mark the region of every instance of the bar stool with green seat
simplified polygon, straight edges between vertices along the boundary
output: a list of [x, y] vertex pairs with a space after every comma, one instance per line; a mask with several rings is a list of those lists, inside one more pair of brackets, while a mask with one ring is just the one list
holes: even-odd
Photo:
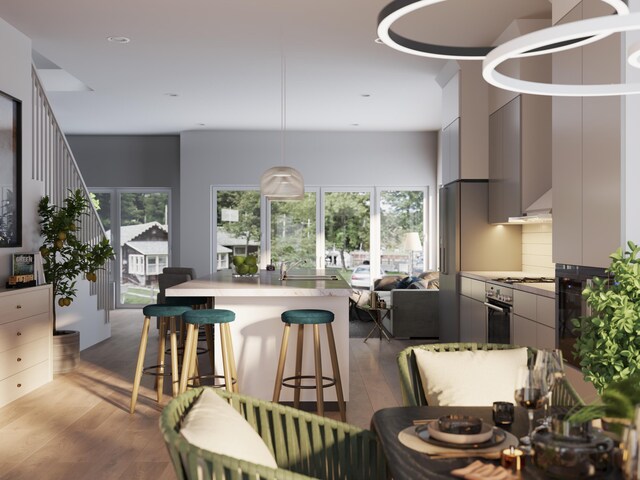
[[[299, 408], [301, 389], [316, 389], [317, 410], [319, 415], [324, 416], [324, 406], [323, 389], [328, 387], [335, 386], [339, 409], [342, 421], [346, 421], [346, 410], [343, 393], [334, 337], [332, 327], [334, 315], [331, 311], [314, 309], [299, 309], [282, 312], [281, 319], [285, 323], [274, 389], [273, 402], [279, 401], [282, 386], [294, 389], [294, 407]], [[304, 330], [304, 325], [313, 325], [315, 375], [302, 375], [302, 361]], [[283, 378], [290, 328], [292, 324], [298, 324], [298, 334], [296, 356], [295, 375]], [[322, 376], [322, 368], [319, 325], [324, 324], [326, 328], [329, 350], [334, 378]], [[310, 386], [301, 384], [302, 379], [312, 379], [315, 378], [315, 384]], [[293, 385], [287, 382], [292, 380], [296, 381]]]
[[[178, 306], [159, 304], [151, 304], [143, 307], [144, 321], [141, 336], [130, 406], [130, 413], [134, 413], [140, 386], [141, 378], [143, 373], [157, 375], [156, 383], [157, 401], [161, 401], [162, 397], [165, 362], [166, 321], [169, 317], [170, 329], [172, 392], [175, 397], [178, 393], [178, 357], [176, 327], [176, 318], [191, 310], [191, 306]], [[158, 355], [158, 364], [144, 368], [144, 360], [146, 352], [150, 322], [150, 317], [156, 317], [160, 319]]]
[[229, 310], [221, 309], [201, 309], [185, 312], [183, 319], [187, 327], [187, 331], [179, 387], [180, 394], [185, 392], [190, 378], [195, 378], [197, 347], [199, 327], [203, 325], [210, 329], [217, 324], [219, 328], [224, 377], [224, 385], [228, 391], [238, 392], [236, 365], [229, 325], [229, 323], [235, 321], [235, 313]]

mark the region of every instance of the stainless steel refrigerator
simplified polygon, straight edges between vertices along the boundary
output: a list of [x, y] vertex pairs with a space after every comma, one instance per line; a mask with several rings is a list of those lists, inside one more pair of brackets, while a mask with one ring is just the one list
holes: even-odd
[[458, 342], [460, 332], [459, 305], [460, 283], [458, 271], [520, 271], [522, 264], [522, 246], [521, 227], [517, 225], [492, 225], [488, 223], [488, 180], [459, 180], [440, 187], [439, 195], [439, 258], [440, 280], [439, 305], [439, 322], [440, 342]]

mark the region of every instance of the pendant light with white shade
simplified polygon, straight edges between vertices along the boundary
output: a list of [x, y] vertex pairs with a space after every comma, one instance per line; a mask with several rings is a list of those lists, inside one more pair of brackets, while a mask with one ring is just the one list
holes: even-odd
[[303, 178], [299, 171], [289, 166], [286, 166], [285, 157], [286, 112], [286, 61], [283, 54], [281, 56], [281, 155], [282, 165], [270, 168], [264, 172], [261, 178], [261, 194], [273, 201], [283, 201], [302, 200], [304, 197], [304, 183]]

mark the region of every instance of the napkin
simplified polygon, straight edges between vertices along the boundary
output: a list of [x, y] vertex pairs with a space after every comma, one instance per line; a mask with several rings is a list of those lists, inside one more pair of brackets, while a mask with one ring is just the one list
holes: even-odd
[[502, 467], [477, 460], [465, 467], [450, 471], [452, 475], [469, 480], [515, 480], [519, 477], [515, 475], [510, 471]]

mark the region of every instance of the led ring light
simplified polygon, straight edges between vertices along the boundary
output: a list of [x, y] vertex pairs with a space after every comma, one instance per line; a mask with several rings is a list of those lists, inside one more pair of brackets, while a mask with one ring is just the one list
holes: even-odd
[[[541, 48], [547, 45], [592, 35], [606, 35], [621, 32], [640, 30], [640, 13], [633, 13], [625, 16], [611, 16], [594, 18], [551, 27], [524, 35], [503, 44], [491, 51], [483, 62], [483, 76], [486, 81], [497, 87], [516, 92], [542, 95], [565, 96], [607, 96], [633, 94], [640, 93], [640, 83], [608, 84], [582, 85], [541, 83], [517, 79], [497, 72], [497, 66], [510, 59], [516, 58], [523, 52]], [[630, 60], [637, 61], [639, 47], [636, 45], [632, 52]]]
[[[426, 57], [460, 60], [481, 60], [496, 47], [493, 46], [468, 47], [462, 46], [451, 46], [425, 43], [405, 37], [392, 30], [393, 23], [411, 12], [448, 0], [394, 0], [382, 9], [378, 17], [378, 26], [377, 33], [380, 40], [387, 45], [401, 52]], [[580, 46], [596, 41], [608, 35], [609, 33], [585, 38], [575, 38], [567, 42], [559, 42], [545, 45], [541, 52], [535, 49], [519, 53], [517, 57], [523, 57], [563, 50], [569, 45]], [[600, 0], [613, 7], [620, 16], [629, 14], [629, 8], [624, 0]]]

